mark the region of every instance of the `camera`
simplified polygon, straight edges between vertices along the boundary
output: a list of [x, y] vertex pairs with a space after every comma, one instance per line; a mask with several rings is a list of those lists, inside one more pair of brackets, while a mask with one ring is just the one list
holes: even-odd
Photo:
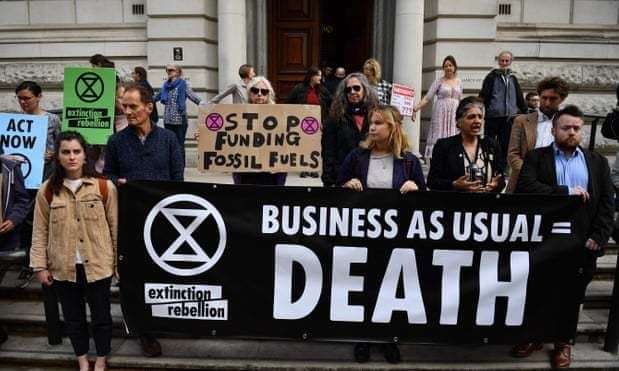
[[480, 167], [476, 164], [474, 163], [472, 164], [471, 164], [466, 168], [469, 182], [470, 181], [478, 181], [480, 182], [482, 186], [486, 186], [486, 181], [487, 179], [486, 174], [486, 170], [484, 167]]

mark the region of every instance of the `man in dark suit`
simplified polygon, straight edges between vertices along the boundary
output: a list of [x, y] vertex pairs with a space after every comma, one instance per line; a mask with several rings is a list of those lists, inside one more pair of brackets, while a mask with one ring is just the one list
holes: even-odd
[[[586, 288], [593, 276], [597, 258], [612, 232], [614, 208], [614, 190], [611, 182], [608, 163], [605, 157], [580, 147], [584, 117], [582, 111], [575, 106], [569, 105], [556, 113], [552, 123], [552, 134], [555, 140], [551, 145], [531, 150], [526, 156], [517, 184], [516, 193], [531, 193], [565, 195], [579, 195], [585, 204], [581, 214], [586, 224], [586, 240], [582, 252], [582, 263], [578, 270], [579, 275], [573, 286], [566, 282], [566, 287], [558, 288], [582, 301]], [[551, 365], [556, 368], [568, 368], [571, 362], [571, 347], [567, 342], [570, 335], [564, 341], [556, 343]], [[511, 353], [517, 357], [528, 357], [533, 351], [541, 349], [541, 344], [529, 343], [517, 345]]]

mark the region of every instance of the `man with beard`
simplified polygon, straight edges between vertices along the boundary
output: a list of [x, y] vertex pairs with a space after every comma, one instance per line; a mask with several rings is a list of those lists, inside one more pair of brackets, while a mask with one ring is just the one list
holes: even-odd
[[[554, 142], [550, 145], [532, 150], [526, 156], [518, 181], [516, 193], [529, 193], [563, 195], [579, 195], [585, 204], [581, 214], [587, 239], [581, 251], [576, 252], [583, 255], [579, 260], [578, 273], [558, 288], [556, 294], [572, 296], [575, 301], [582, 303], [587, 285], [591, 280], [596, 267], [596, 258], [601, 255], [601, 250], [608, 240], [613, 228], [614, 202], [614, 192], [610, 177], [610, 172], [606, 158], [594, 152], [589, 151], [579, 146], [582, 139], [584, 115], [578, 107], [569, 105], [554, 115], [552, 122], [552, 133]], [[552, 358], [552, 367], [557, 368], [568, 368], [571, 361], [571, 347], [568, 342], [574, 335], [566, 332], [563, 339], [555, 343], [555, 348]], [[514, 357], [528, 357], [533, 351], [541, 349], [541, 343], [527, 343], [518, 345], [511, 351]], [[566, 320], [577, 321], [579, 310], [557, 313], [558, 316], [565, 316]]]
[[547, 146], [553, 142], [553, 137], [551, 133], [552, 119], [567, 96], [569, 92], [568, 84], [562, 79], [558, 77], [548, 77], [539, 82], [537, 86], [537, 92], [540, 97], [540, 104], [539, 109], [529, 114], [517, 116], [513, 123], [508, 149], [507, 158], [511, 171], [507, 192], [513, 192], [515, 191], [518, 178], [526, 153], [533, 149]]

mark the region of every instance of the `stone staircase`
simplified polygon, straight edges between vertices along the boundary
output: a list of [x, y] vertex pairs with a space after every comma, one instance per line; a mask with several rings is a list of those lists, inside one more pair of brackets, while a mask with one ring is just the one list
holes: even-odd
[[[142, 356], [138, 342], [125, 336], [119, 300], [118, 288], [112, 287], [112, 314], [114, 323], [112, 349], [109, 364], [111, 370], [397, 370], [538, 370], [550, 368], [549, 359], [551, 345], [527, 359], [514, 359], [509, 356], [509, 346], [502, 345], [452, 346], [447, 345], [405, 344], [400, 345], [403, 362], [397, 365], [387, 364], [377, 350], [373, 350], [371, 363], [359, 364], [354, 361], [351, 343], [328, 342], [215, 338], [186, 338], [170, 336], [159, 336], [163, 349], [163, 356], [158, 358], [146, 358]], [[67, 370], [75, 368], [75, 361], [69, 340], [65, 336], [61, 345], [48, 345], [42, 300], [43, 294], [39, 284], [33, 281], [23, 288], [19, 287], [22, 281], [18, 279], [19, 265], [11, 265], [0, 279], [0, 323], [6, 327], [10, 335], [8, 341], [0, 346], [0, 370]], [[598, 260], [598, 269], [594, 280], [589, 286], [578, 326], [577, 344], [574, 348], [572, 368], [603, 370], [610, 369], [619, 369], [619, 356], [602, 351], [605, 334], [619, 245], [612, 244], [607, 250], [607, 254]]]

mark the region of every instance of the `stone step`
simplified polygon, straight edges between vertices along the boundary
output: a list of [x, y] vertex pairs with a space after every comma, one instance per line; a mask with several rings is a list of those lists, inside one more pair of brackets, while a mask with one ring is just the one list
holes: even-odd
[[[386, 363], [376, 347], [372, 347], [371, 361], [364, 364], [355, 363], [352, 354], [353, 346], [349, 343], [333, 342], [214, 339], [161, 339], [164, 356], [156, 358], [146, 358], [142, 356], [137, 342], [132, 339], [115, 338], [112, 342], [112, 352], [108, 361], [111, 370], [300, 370], [516, 370], [544, 370], [550, 368], [549, 359], [552, 346], [547, 344], [543, 351], [537, 352], [527, 359], [514, 359], [509, 356], [510, 346], [502, 345], [449, 346], [445, 345], [399, 344], [403, 361], [395, 365]], [[0, 346], [0, 362], [3, 366], [16, 365], [23, 367], [71, 367], [76, 363], [69, 341], [50, 347], [44, 337], [11, 336], [8, 341]], [[619, 368], [619, 356], [604, 352], [600, 343], [577, 343], [572, 350], [572, 369], [606, 370]]]
[[[13, 334], [33, 336], [46, 335], [46, 323], [43, 306], [43, 302], [37, 301], [19, 300], [2, 298], [0, 301], [0, 323], [7, 327], [8, 331]], [[578, 326], [577, 341], [595, 342], [599, 341], [603, 341], [605, 335], [609, 310], [605, 308], [586, 308], [581, 311]], [[120, 304], [114, 303], [111, 306], [111, 310], [114, 332], [114, 336], [122, 338], [125, 334], [125, 330], [122, 321], [122, 312]], [[162, 337], [169, 337], [178, 338], [178, 335], [168, 335], [162, 334]]]

